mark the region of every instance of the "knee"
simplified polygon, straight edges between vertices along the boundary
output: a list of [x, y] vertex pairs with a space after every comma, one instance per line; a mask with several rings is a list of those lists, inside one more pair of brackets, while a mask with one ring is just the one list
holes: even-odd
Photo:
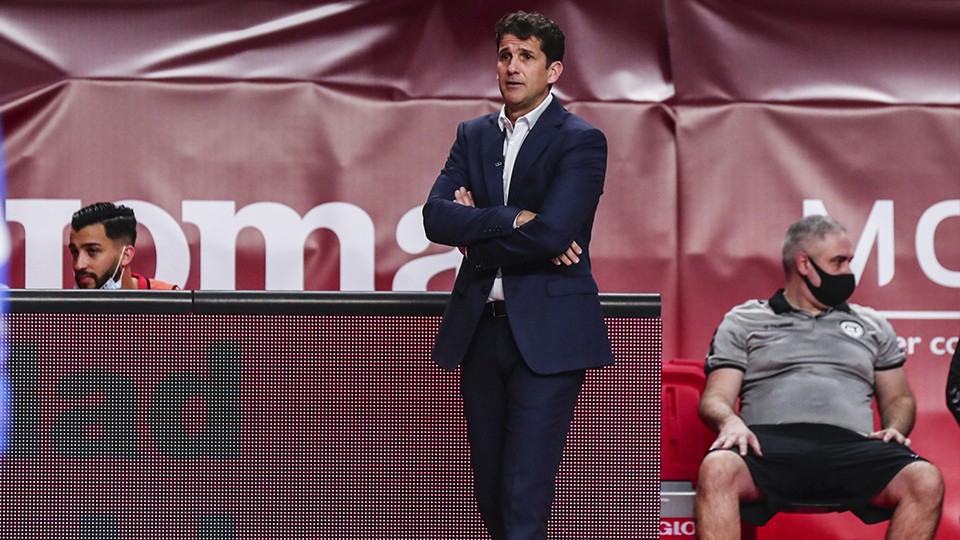
[[898, 500], [908, 499], [915, 501], [938, 506], [942, 504], [944, 493], [944, 481], [941, 473], [937, 467], [931, 463], [920, 461], [912, 464], [904, 468], [894, 479], [899, 486]]
[[910, 476], [911, 493], [920, 500], [935, 501], [939, 504], [942, 503], [945, 489], [942, 474], [936, 466], [928, 462], [917, 462], [906, 469], [913, 467]]
[[698, 491], [720, 489], [727, 490], [736, 485], [739, 477], [748, 471], [742, 458], [732, 452], [726, 451], [714, 451], [707, 454], [701, 462], [698, 477]]

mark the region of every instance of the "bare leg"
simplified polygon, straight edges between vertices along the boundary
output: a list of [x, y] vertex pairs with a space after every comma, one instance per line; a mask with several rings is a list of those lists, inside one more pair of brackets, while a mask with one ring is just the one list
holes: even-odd
[[873, 499], [872, 503], [879, 506], [895, 508], [885, 537], [889, 540], [933, 540], [939, 523], [944, 495], [944, 483], [940, 471], [930, 463], [919, 460], [902, 469], [890, 482], [884, 490]]
[[695, 515], [698, 537], [702, 540], [739, 540], [741, 531], [739, 506], [740, 500], [756, 500], [762, 497], [750, 474], [746, 464], [740, 456], [731, 451], [714, 451], [706, 455], [700, 467], [695, 504]]

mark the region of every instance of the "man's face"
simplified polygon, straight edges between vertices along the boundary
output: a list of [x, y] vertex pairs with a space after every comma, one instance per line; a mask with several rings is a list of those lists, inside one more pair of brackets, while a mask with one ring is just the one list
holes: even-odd
[[76, 231], [71, 229], [69, 239], [69, 248], [72, 258], [72, 265], [77, 286], [82, 289], [98, 289], [109, 279], [114, 277], [113, 275], [123, 254], [125, 245], [121, 242], [113, 240], [107, 237], [102, 223], [95, 223]]
[[504, 101], [507, 116], [512, 121], [533, 110], [549, 94], [549, 86], [558, 79], [562, 70], [562, 64], [558, 61], [548, 66], [545, 53], [541, 50], [540, 38], [532, 37], [522, 40], [511, 34], [506, 34], [501, 39], [498, 51], [497, 73], [499, 88]]
[[[853, 246], [846, 234], [842, 232], [834, 232], [826, 235], [823, 240], [814, 243], [806, 254], [825, 272], [833, 275], [850, 274], [854, 273], [849, 265], [853, 257]], [[821, 279], [815, 269], [809, 265], [805, 265], [805, 274], [814, 286], [820, 286]]]

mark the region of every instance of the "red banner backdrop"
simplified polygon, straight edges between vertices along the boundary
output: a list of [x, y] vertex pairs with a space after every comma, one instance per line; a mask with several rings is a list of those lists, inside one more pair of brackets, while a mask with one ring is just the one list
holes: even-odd
[[[6, 216], [13, 236], [12, 287], [70, 287], [64, 247], [65, 227], [73, 210], [96, 200], [128, 201], [144, 225], [135, 265], [141, 271], [195, 289], [448, 290], [459, 255], [424, 239], [418, 210], [450, 147], [458, 121], [497, 109], [493, 24], [514, 3], [405, 0], [389, 2], [98, 2], [8, 2], [0, 7], [0, 96], [8, 185]], [[568, 107], [605, 131], [610, 142], [607, 182], [595, 227], [592, 259], [603, 292], [658, 292], [663, 295], [664, 356], [703, 357], [713, 330], [726, 310], [748, 298], [769, 296], [782, 280], [778, 247], [787, 225], [805, 213], [826, 211], [846, 224], [857, 246], [858, 301], [887, 313], [910, 354], [907, 370], [920, 405], [914, 445], [944, 469], [949, 487], [940, 538], [960, 537], [960, 464], [955, 457], [960, 431], [944, 410], [943, 385], [960, 324], [960, 51], [960, 8], [954, 0], [670, 0], [527, 3], [560, 22], [569, 40], [564, 72], [554, 92]], [[798, 519], [819, 538], [882, 538], [883, 527], [866, 527], [847, 516], [786, 516], [759, 530], [762, 538], [790, 538]]]

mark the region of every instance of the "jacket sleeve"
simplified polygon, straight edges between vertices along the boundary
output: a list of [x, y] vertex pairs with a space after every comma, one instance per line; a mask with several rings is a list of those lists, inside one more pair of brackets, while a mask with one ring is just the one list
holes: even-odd
[[[458, 127], [456, 139], [444, 166], [430, 192], [426, 203], [423, 208], [424, 228], [427, 238], [433, 242], [453, 246], [472, 246], [478, 242], [492, 238], [514, 234], [513, 222], [522, 209], [503, 205], [489, 204], [489, 201], [477, 200], [477, 191], [474, 182], [483, 182], [478, 173], [471, 174], [471, 165], [479, 172], [479, 163], [470, 163], [472, 154], [470, 144], [479, 145], [479, 141], [468, 141], [467, 130], [463, 122]], [[465, 187], [475, 194], [476, 207], [467, 207], [454, 202], [454, 192], [461, 187]]]

